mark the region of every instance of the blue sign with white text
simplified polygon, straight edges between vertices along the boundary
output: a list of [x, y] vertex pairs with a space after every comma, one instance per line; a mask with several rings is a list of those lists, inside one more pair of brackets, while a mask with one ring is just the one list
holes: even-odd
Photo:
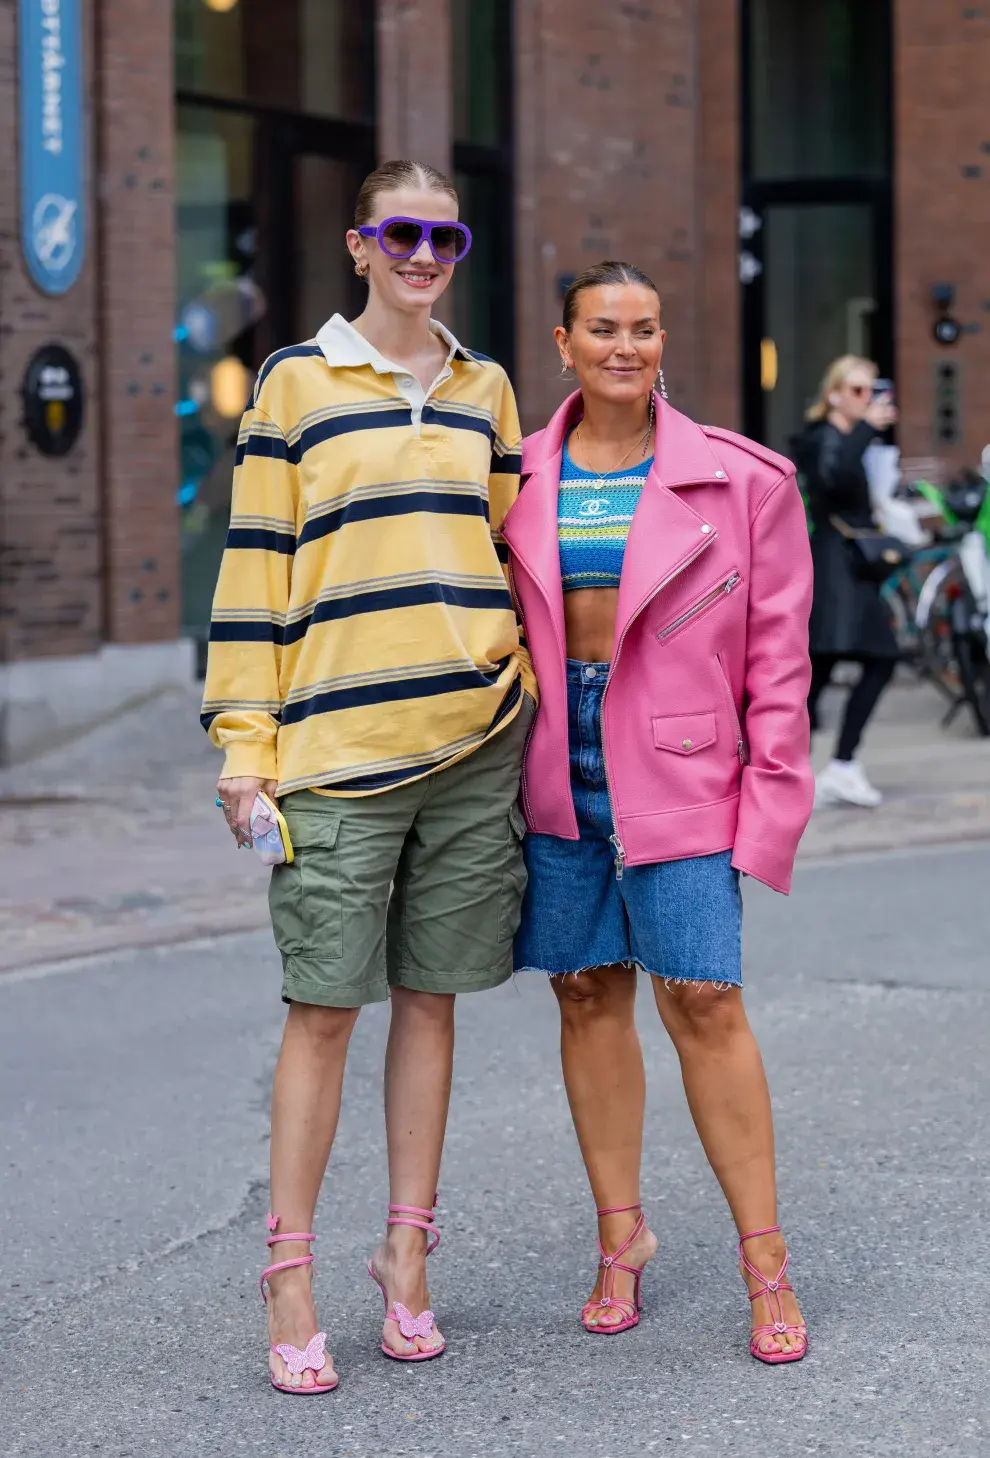
[[84, 261], [85, 215], [83, 145], [81, 0], [19, 0], [21, 224], [22, 249], [32, 278], [43, 292], [54, 295], [65, 293], [77, 279]]

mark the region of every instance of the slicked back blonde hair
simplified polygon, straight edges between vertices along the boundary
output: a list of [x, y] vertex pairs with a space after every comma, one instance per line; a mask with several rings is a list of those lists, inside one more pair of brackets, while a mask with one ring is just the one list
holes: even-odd
[[838, 358], [830, 364], [820, 384], [817, 397], [805, 414], [805, 419], [810, 422], [817, 422], [826, 419], [830, 410], [829, 395], [844, 386], [849, 376], [855, 369], [862, 368], [869, 372], [874, 381], [878, 376], [879, 370], [875, 363], [863, 357], [850, 354]]

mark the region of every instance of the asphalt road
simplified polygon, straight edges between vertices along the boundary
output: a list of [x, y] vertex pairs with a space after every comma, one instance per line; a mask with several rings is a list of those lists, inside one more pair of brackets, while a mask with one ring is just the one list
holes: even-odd
[[387, 1364], [377, 1350], [381, 1300], [362, 1269], [380, 1227], [386, 1185], [379, 1085], [386, 1010], [363, 1015], [352, 1046], [341, 1132], [317, 1218], [321, 1309], [343, 1379], [336, 1395], [298, 1403], [267, 1388], [262, 1310], [255, 1283], [264, 1253], [266, 1100], [282, 1017], [271, 938], [259, 934], [0, 976], [0, 1211], [5, 1219], [0, 1281], [0, 1453], [5, 1458], [145, 1458], [149, 1454], [459, 1458], [584, 1453], [600, 1458], [646, 1453], [788, 1458], [794, 1455], [983, 1455], [990, 1451], [986, 1309], [990, 1305], [986, 1172], [990, 1135], [990, 846], [804, 868], [790, 904], [754, 886], [747, 894], [749, 1008], [763, 1046], [776, 1101], [783, 1213], [813, 1346], [803, 1365], [766, 1370], [747, 1356], [747, 1302], [734, 1266], [733, 1230], [686, 1115], [674, 1057], [645, 997], [640, 1012], [651, 1080], [644, 1196], [662, 1248], [647, 1280], [645, 1317], [638, 1331], [606, 1342], [585, 1336], [575, 1318], [594, 1274], [593, 1220], [560, 1083], [553, 998], [536, 979], [462, 1001], [453, 1113], [441, 1186], [443, 1242], [430, 1274], [449, 1349], [442, 1361], [410, 1369]]

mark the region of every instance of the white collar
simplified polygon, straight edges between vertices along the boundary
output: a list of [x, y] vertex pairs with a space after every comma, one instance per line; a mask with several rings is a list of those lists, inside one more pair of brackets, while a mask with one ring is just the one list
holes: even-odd
[[[379, 374], [405, 373], [402, 369], [384, 356], [340, 314], [336, 313], [322, 327], [315, 337], [328, 364], [336, 369], [369, 365]], [[430, 319], [430, 330], [448, 344], [447, 366], [456, 356], [467, 361], [470, 357], [450, 330], [438, 321]]]

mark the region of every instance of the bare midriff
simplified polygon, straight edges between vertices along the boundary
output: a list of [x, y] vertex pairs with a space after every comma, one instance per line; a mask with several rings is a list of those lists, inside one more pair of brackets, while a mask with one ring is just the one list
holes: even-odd
[[567, 658], [584, 662], [607, 663], [612, 659], [618, 596], [618, 589], [607, 587], [594, 587], [568, 591], [564, 596]]

